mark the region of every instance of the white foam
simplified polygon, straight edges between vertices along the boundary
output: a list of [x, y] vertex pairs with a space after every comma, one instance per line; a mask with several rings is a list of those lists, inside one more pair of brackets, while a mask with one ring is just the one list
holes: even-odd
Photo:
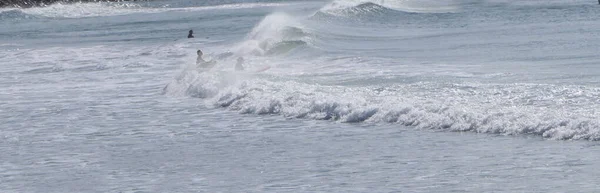
[[55, 18], [77, 18], [88, 17], [107, 16], [124, 15], [138, 13], [156, 13], [174, 11], [195, 11], [214, 10], [237, 9], [244, 9], [260, 7], [271, 7], [289, 5], [285, 3], [249, 3], [231, 4], [211, 6], [176, 8], [153, 8], [143, 7], [137, 4], [129, 3], [108, 3], [104, 2], [92, 3], [85, 3], [80, 2], [76, 3], [71, 3], [67, 4], [61, 3], [57, 3], [43, 7], [35, 7], [21, 10], [26, 13], [39, 16]]
[[0, 13], [11, 11], [16, 10], [20, 10], [16, 8], [0, 8]]
[[[297, 40], [308, 41], [309, 37], [304, 36], [298, 37], [288, 33], [290, 29], [296, 29], [301, 31], [304, 27], [298, 20], [297, 18], [282, 12], [276, 12], [267, 16], [253, 28], [251, 32], [247, 35], [246, 39], [237, 45], [235, 45], [233, 50], [237, 53], [241, 55], [255, 54], [262, 55], [271, 48], [274, 44], [284, 41], [292, 41]], [[304, 33], [303, 31], [298, 33]]]
[[193, 11], [210, 10], [231, 9], [246, 9], [264, 7], [271, 7], [288, 6], [296, 4], [294, 3], [240, 3], [238, 4], [230, 4], [211, 6], [194, 7], [178, 8], [167, 8], [167, 10], [172, 11]]
[[394, 123], [424, 129], [440, 129], [452, 131], [468, 131], [509, 135], [534, 134], [545, 138], [565, 140], [571, 139], [600, 140], [600, 123], [596, 118], [600, 116], [599, 108], [600, 88], [592, 87], [533, 84], [519, 84], [501, 85], [472, 83], [466, 84], [419, 83], [376, 88], [370, 87], [327, 86], [315, 84], [306, 84], [293, 81], [272, 81], [264, 79], [252, 78], [226, 83], [213, 80], [224, 79], [218, 75], [211, 75], [200, 81], [178, 83], [182, 87], [193, 88], [195, 95], [206, 99], [207, 105], [219, 108], [223, 107], [241, 113], [260, 114], [276, 114], [291, 118], [326, 120], [346, 122]]
[[72, 3], [68, 4], [58, 3], [43, 7], [36, 7], [25, 9], [22, 11], [28, 14], [46, 17], [57, 18], [77, 18], [86, 17], [107, 16], [122, 15], [134, 13], [147, 12], [156, 12], [156, 10], [142, 8], [138, 5], [132, 4], [120, 4], [98, 3], [83, 3], [79, 2], [77, 3]]

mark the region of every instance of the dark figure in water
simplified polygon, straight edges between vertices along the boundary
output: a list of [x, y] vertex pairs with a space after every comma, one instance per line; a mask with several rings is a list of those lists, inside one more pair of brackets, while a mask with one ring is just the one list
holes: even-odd
[[243, 71], [244, 69], [243, 65], [242, 65], [244, 61], [245, 60], [241, 57], [240, 56], [237, 60], [237, 62], [235, 68], [236, 71]]
[[[194, 38], [193, 34], [193, 30], [189, 30], [188, 38]], [[599, 1], [600, 1], [600, 0], [599, 0]]]

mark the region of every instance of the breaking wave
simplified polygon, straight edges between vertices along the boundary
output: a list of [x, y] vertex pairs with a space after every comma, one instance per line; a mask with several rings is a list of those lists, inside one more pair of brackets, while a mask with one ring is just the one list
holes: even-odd
[[375, 123], [389, 123], [425, 129], [437, 129], [449, 131], [487, 133], [506, 135], [536, 135], [544, 138], [562, 140], [600, 140], [600, 122], [596, 119], [600, 114], [595, 109], [600, 109], [600, 88], [592, 87], [537, 84], [515, 84], [505, 85], [483, 84], [416, 83], [390, 86], [353, 87], [349, 86], [331, 86], [301, 83], [296, 81], [283, 81], [276, 77], [270, 79], [257, 75], [241, 76], [232, 72], [210, 73], [198, 73], [194, 71], [185, 71], [165, 87], [163, 91], [166, 95], [186, 96], [203, 98], [209, 107], [224, 108], [241, 113], [262, 115], [267, 114], [280, 115], [287, 118], [326, 120], [350, 123], [364, 122]]
[[261, 56], [266, 55], [279, 55], [288, 53], [297, 48], [308, 45], [312, 39], [312, 35], [304, 30], [304, 26], [293, 17], [283, 13], [275, 13], [265, 17], [247, 36], [245, 40], [234, 47], [235, 52], [241, 55], [257, 55]]
[[[201, 73], [185, 70], [163, 89], [165, 95], [187, 96], [201, 98], [209, 106], [216, 108], [223, 108], [241, 113], [262, 115], [266, 114], [279, 115], [287, 118], [325, 120], [356, 124], [361, 122], [404, 125], [422, 129], [436, 129], [449, 131], [487, 133], [506, 135], [533, 135], [549, 139], [566, 140], [600, 140], [600, 112], [595, 110], [600, 108], [600, 87], [550, 84], [524, 84], [459, 83], [408, 81], [397, 84], [383, 80], [374, 84], [350, 85], [319, 85], [310, 80], [306, 81], [301, 77], [289, 77], [284, 73], [270, 72], [262, 74], [251, 74], [242, 76], [232, 72]], [[323, 35], [324, 30], [339, 31], [352, 28], [335, 29], [326, 23], [318, 23], [328, 29], [321, 29], [288, 14], [282, 13], [274, 13], [267, 16], [255, 26], [242, 42], [234, 46], [235, 53], [241, 55], [266, 56], [281, 56], [303, 47], [312, 47], [323, 42], [346, 42], [334, 33], [330, 36]], [[427, 3], [432, 1], [420, 1], [424, 7], [430, 7], [425, 14], [406, 2], [419, 3], [419, 1], [401, 1], [405, 4], [392, 4], [388, 1], [353, 1], [349, 4], [340, 4], [347, 1], [335, 1], [315, 14], [360, 18], [367, 16], [414, 15], [426, 17], [410, 22], [430, 20], [437, 22], [446, 13], [460, 8], [435, 9]], [[371, 76], [367, 73], [349, 72], [353, 70], [366, 70], [379, 67], [371, 64], [365, 69], [347, 67], [355, 64], [345, 64], [334, 67], [344, 68], [350, 76]], [[330, 65], [326, 59], [317, 61], [309, 59], [297, 62], [301, 64]], [[451, 7], [460, 7], [462, 4], [447, 4]], [[273, 58], [265, 57], [264, 61], [272, 62]], [[367, 63], [372, 62], [368, 57], [364, 57]], [[307, 74], [314, 75], [319, 73], [309, 71]]]
[[[290, 118], [329, 120], [352, 123], [359, 122], [392, 123], [424, 129], [439, 129], [453, 131], [468, 131], [509, 135], [532, 134], [551, 139], [568, 140], [600, 140], [600, 122], [595, 119], [600, 114], [587, 107], [582, 109], [573, 104], [583, 101], [596, 100], [600, 95], [600, 89], [592, 88], [560, 87], [549, 85], [521, 85], [515, 89], [511, 85], [483, 86], [485, 89], [462, 85], [454, 85], [447, 87], [440, 87], [440, 92], [432, 93], [414, 92], [413, 88], [423, 88], [435, 85], [411, 85], [386, 88], [360, 88], [310, 85], [293, 82], [279, 83], [261, 80], [249, 80], [217, 92], [205, 93], [204, 98], [210, 98], [211, 105], [249, 114], [275, 114]], [[560, 95], [554, 99], [539, 97], [544, 95], [533, 94], [537, 91]], [[495, 89], [485, 90], [489, 87], [498, 87]], [[559, 98], [567, 101], [556, 102]], [[504, 99], [504, 103], [494, 101]]]

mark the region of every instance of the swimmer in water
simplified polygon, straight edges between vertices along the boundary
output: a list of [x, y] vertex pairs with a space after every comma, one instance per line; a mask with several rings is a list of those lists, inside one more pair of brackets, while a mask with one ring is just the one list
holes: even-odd
[[203, 54], [204, 53], [200, 50], [198, 50], [197, 53], [198, 56], [197, 57], [196, 64], [198, 68], [206, 69], [210, 69], [216, 65], [216, 61], [212, 60], [208, 61], [206, 61], [202, 58]]
[[194, 38], [193, 34], [193, 30], [189, 30], [188, 38]]

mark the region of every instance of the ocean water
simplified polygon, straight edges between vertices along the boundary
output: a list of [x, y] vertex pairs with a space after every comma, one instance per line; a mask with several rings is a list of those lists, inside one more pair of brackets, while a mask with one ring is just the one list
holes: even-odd
[[[590, 0], [536, 0], [520, 1], [498, 0], [345, 0], [323, 1], [248, 0], [206, 1], [165, 0], [145, 2], [55, 4], [36, 8], [0, 8], [0, 192], [595, 192], [599, 190], [600, 89], [600, 6]], [[207, 59], [218, 60], [216, 67], [208, 71], [199, 71], [194, 67], [197, 49], [202, 49]], [[244, 57], [246, 71], [234, 71], [235, 59]], [[186, 38], [189, 29], [194, 30], [195, 38]]]

